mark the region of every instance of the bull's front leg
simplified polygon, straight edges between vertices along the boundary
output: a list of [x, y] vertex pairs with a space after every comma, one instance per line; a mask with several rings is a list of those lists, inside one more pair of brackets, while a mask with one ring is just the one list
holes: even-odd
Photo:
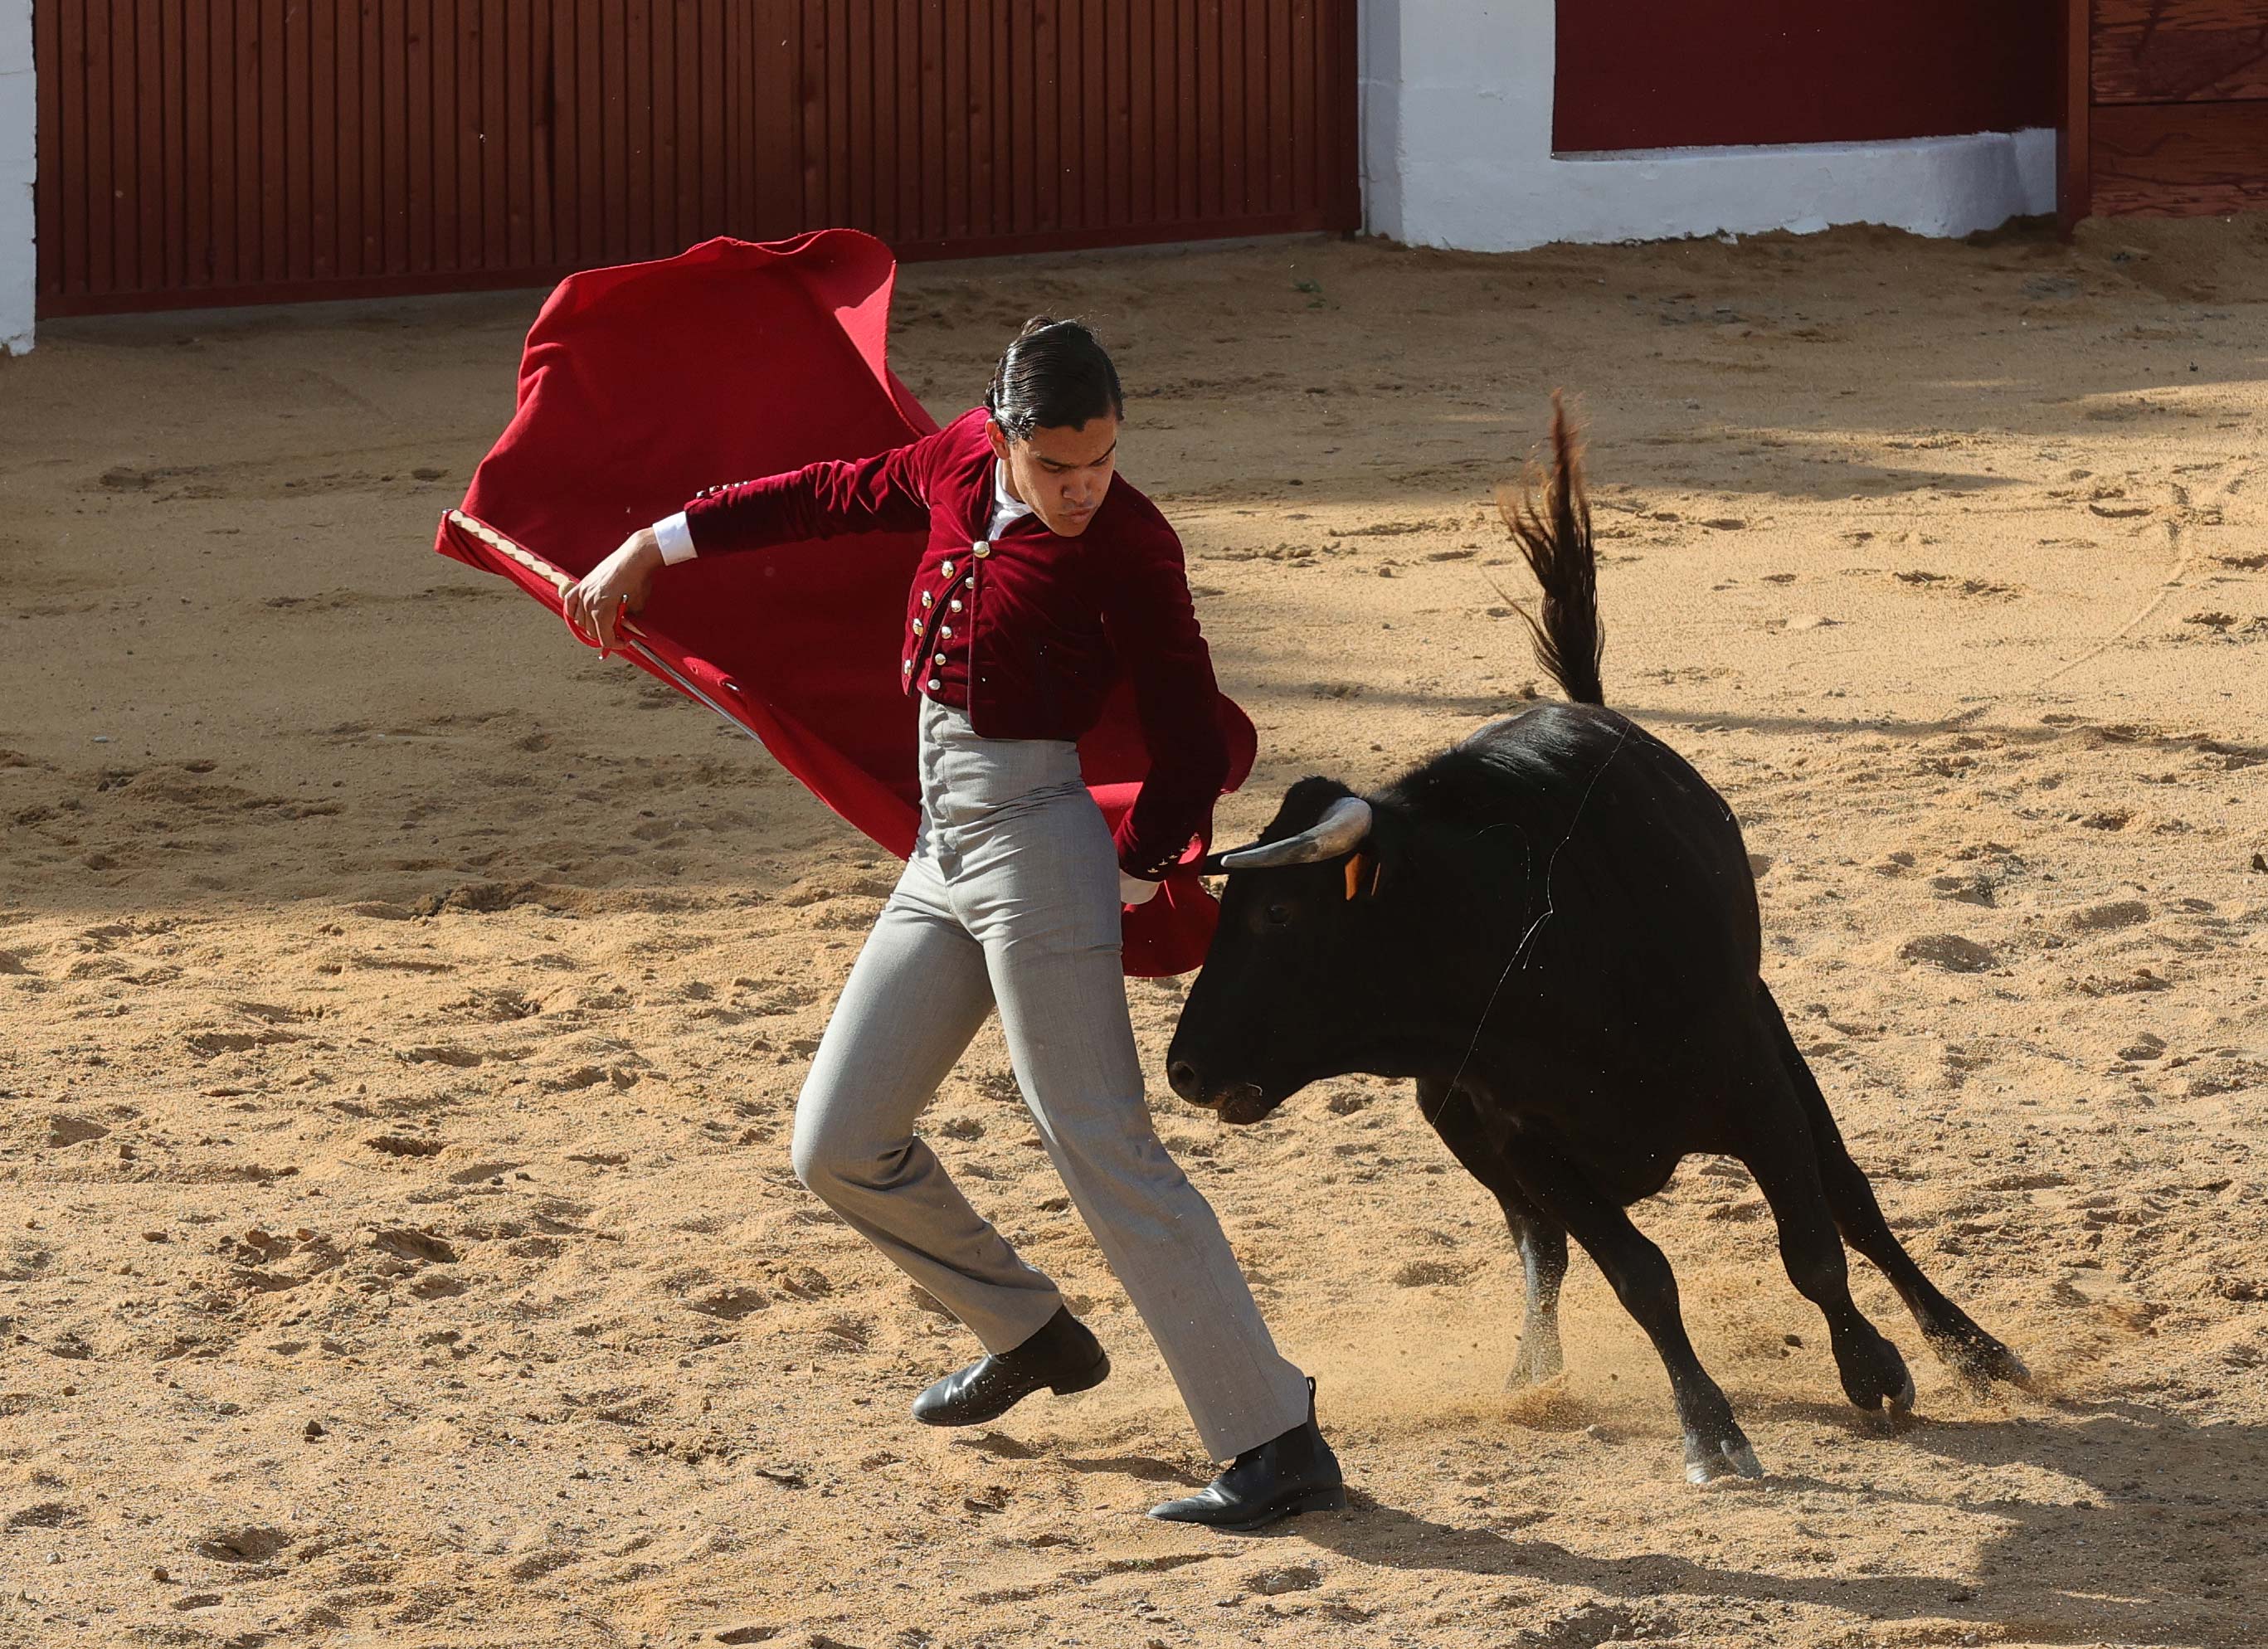
[[1462, 1167], [1496, 1196], [1522, 1261], [1526, 1288], [1525, 1314], [1519, 1349], [1506, 1383], [1510, 1390], [1554, 1379], [1564, 1370], [1564, 1360], [1558, 1320], [1558, 1300], [1569, 1260], [1565, 1229], [1541, 1211], [1521, 1189], [1506, 1158], [1510, 1130], [1488, 1126], [1473, 1094], [1422, 1077], [1416, 1085], [1421, 1111]]
[[1558, 1301], [1569, 1260], [1566, 1231], [1544, 1217], [1515, 1189], [1495, 1192], [1523, 1262], [1526, 1286], [1526, 1310], [1519, 1351], [1506, 1382], [1509, 1390], [1555, 1379], [1565, 1369], [1558, 1318]]
[[1727, 1474], [1759, 1477], [1763, 1472], [1720, 1388], [1698, 1362], [1683, 1323], [1675, 1280], [1666, 1256], [1632, 1225], [1623, 1207], [1591, 1185], [1564, 1150], [1530, 1133], [1512, 1160], [1528, 1200], [1573, 1237], [1597, 1264], [1627, 1310], [1651, 1338], [1666, 1367], [1681, 1425], [1687, 1476], [1697, 1484]]

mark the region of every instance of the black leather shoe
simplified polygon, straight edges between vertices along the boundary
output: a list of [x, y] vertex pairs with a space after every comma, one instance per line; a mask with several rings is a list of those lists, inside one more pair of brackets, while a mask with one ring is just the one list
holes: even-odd
[[1097, 1386], [1109, 1373], [1108, 1357], [1093, 1333], [1064, 1307], [1061, 1307], [1038, 1331], [1008, 1351], [990, 1355], [932, 1384], [916, 1399], [910, 1410], [915, 1419], [932, 1425], [955, 1426], [980, 1424], [997, 1418], [1026, 1396], [1044, 1388], [1064, 1395]]
[[1302, 1425], [1243, 1453], [1208, 1486], [1193, 1495], [1155, 1505], [1147, 1515], [1160, 1520], [1197, 1523], [1239, 1532], [1254, 1531], [1286, 1517], [1307, 1513], [1344, 1509], [1348, 1502], [1338, 1461], [1316, 1425], [1314, 1410], [1314, 1380], [1309, 1378], [1309, 1417]]

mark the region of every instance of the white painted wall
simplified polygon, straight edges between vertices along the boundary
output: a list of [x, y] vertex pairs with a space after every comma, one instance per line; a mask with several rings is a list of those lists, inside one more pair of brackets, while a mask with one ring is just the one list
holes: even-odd
[[1517, 250], [1556, 240], [1600, 242], [1786, 229], [1809, 232], [1837, 223], [1875, 222], [1926, 234], [1955, 236], [2054, 209], [2054, 134], [2051, 129], [1896, 142], [1683, 149], [1555, 158], [1551, 151], [1556, 0], [1364, 0], [1360, 55], [1365, 218], [1367, 229], [1406, 243], [1483, 251]]
[[33, 61], [32, 0], [0, 0], [0, 349], [14, 354], [29, 350], [33, 341], [36, 276], [33, 184], [36, 116]]

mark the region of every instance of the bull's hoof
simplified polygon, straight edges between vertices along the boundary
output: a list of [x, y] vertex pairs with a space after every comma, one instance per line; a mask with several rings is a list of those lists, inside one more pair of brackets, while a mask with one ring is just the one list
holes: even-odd
[[2033, 1376], [2020, 1357], [1993, 1336], [1972, 1326], [1968, 1331], [1933, 1336], [1932, 1345], [1943, 1360], [1975, 1391], [1982, 1393], [1996, 1382], [2010, 1384], [2025, 1390], [2033, 1386]]
[[1505, 1390], [1514, 1391], [1545, 1383], [1559, 1377], [1565, 1371], [1564, 1355], [1556, 1338], [1546, 1343], [1539, 1343], [1533, 1336], [1523, 1339], [1520, 1351], [1506, 1377]]
[[1835, 1347], [1838, 1373], [1847, 1397], [1855, 1407], [1872, 1411], [1886, 1409], [1894, 1418], [1910, 1414], [1915, 1397], [1915, 1383], [1902, 1355], [1888, 1339], [1868, 1329], [1839, 1341]]
[[1710, 1436], [1695, 1430], [1685, 1432], [1683, 1447], [1686, 1476], [1690, 1483], [1698, 1485], [1728, 1476], [1757, 1480], [1765, 1475], [1750, 1444], [1737, 1426], [1728, 1424], [1720, 1432]]

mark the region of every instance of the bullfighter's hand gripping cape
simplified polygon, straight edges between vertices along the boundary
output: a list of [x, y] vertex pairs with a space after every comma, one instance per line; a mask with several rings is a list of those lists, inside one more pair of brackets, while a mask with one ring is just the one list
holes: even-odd
[[[786, 471], [821, 459], [858, 459], [911, 441], [938, 427], [887, 366], [886, 341], [895, 263], [881, 242], [852, 230], [828, 230], [769, 245], [715, 239], [668, 260], [576, 273], [547, 300], [526, 341], [512, 421], [476, 471], [462, 506], [442, 518], [438, 552], [509, 578], [557, 614], [562, 593], [637, 528], [674, 512], [703, 487]], [[836, 813], [901, 859], [910, 852], [918, 821], [915, 701], [900, 689], [898, 632], [903, 600], [924, 544], [921, 534], [876, 534], [799, 543], [676, 564], [657, 578], [652, 600], [624, 629], [632, 662], [738, 724]], [[1202, 962], [1219, 913], [1197, 874], [1202, 847], [1192, 845], [1152, 900], [1123, 912], [1124, 971], [1145, 977], [1183, 973]], [[1084, 778], [1110, 823], [1130, 807], [1149, 762], [1130, 688], [1123, 681], [1079, 747]], [[1248, 776], [1256, 747], [1251, 722], [1224, 696], [1218, 710], [1233, 760], [1226, 790]]]

